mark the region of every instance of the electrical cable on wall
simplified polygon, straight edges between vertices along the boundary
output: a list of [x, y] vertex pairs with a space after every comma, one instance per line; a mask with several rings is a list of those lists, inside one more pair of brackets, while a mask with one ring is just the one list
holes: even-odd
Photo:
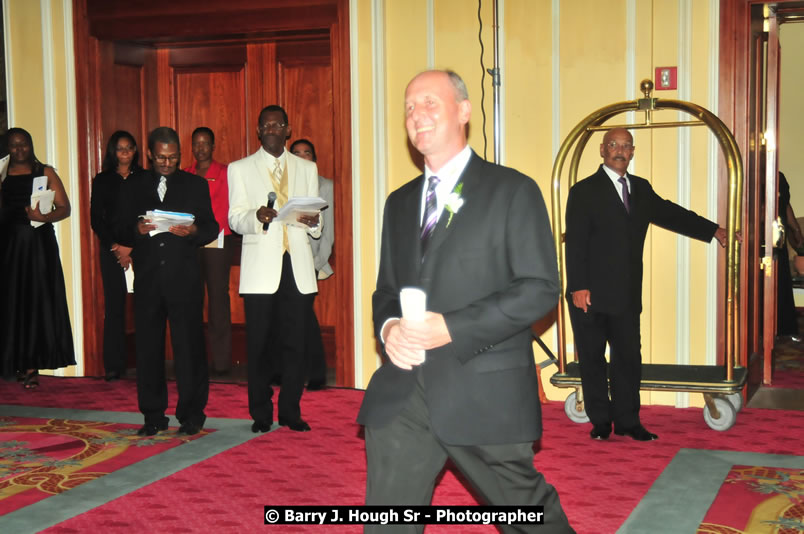
[[482, 117], [483, 149], [483, 156], [484, 160], [487, 160], [487, 147], [486, 124], [486, 116], [484, 104], [485, 98], [485, 84], [486, 70], [483, 59], [484, 53], [484, 46], [482, 38], [482, 32], [483, 26], [481, 14], [482, 0], [478, 0], [478, 24], [479, 22], [478, 38], [480, 46], [480, 64], [482, 73], [481, 80], [481, 94], [480, 105]]

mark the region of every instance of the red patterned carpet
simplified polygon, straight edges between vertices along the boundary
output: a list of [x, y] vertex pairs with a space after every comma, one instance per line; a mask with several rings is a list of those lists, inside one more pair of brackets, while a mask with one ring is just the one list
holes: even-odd
[[796, 534], [801, 532], [804, 524], [804, 474], [803, 470], [752, 466], [739, 466], [735, 465], [727, 477], [721, 489], [698, 530], [697, 534], [740, 534], [758, 532], [775, 532], [779, 534]]
[[772, 387], [795, 389], [801, 390], [804, 389], [804, 342], [797, 342], [790, 340], [786, 340], [777, 343], [774, 349], [774, 366]]
[[[46, 530], [51, 533], [73, 533], [99, 530], [122, 534], [137, 531], [160, 532], [249, 532], [264, 529], [273, 532], [361, 532], [360, 527], [268, 527], [263, 525], [264, 504], [361, 504], [364, 497], [365, 473], [364, 442], [354, 421], [363, 393], [357, 390], [330, 389], [304, 393], [301, 411], [314, 430], [308, 433], [296, 433], [283, 428], [256, 438]], [[700, 408], [643, 407], [643, 423], [661, 437], [658, 441], [642, 443], [616, 436], [605, 442], [589, 440], [589, 425], [572, 424], [563, 413], [563, 403], [553, 402], [543, 406], [545, 435], [535, 459], [536, 466], [559, 491], [564, 508], [578, 534], [608, 534], [617, 530], [681, 447], [793, 455], [801, 455], [804, 436], [804, 412], [746, 409], [738, 415], [737, 425], [725, 433], [707, 428]], [[0, 403], [136, 412], [135, 382], [129, 380], [108, 384], [100, 380], [45, 378], [36, 392], [23, 392], [19, 385], [0, 384]], [[248, 419], [245, 385], [212, 384], [207, 416]], [[451, 472], [446, 473], [435, 491], [433, 504], [471, 504], [475, 500]], [[457, 532], [466, 533], [497, 532], [493, 527], [430, 526], [426, 533]], [[170, 383], [170, 400], [176, 402], [175, 384]]]
[[16, 417], [0, 417], [0, 516], [46, 498], [63, 492], [154, 455], [200, 437], [206, 433], [190, 437], [170, 432], [164, 432], [152, 437], [140, 437], [136, 435], [139, 425], [81, 421]]

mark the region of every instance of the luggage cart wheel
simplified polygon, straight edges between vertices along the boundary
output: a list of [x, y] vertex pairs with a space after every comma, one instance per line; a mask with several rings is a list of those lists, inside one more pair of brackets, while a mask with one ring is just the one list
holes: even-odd
[[[737, 413], [734, 407], [726, 398], [717, 397], [706, 398], [706, 405], [703, 411], [704, 420], [711, 429], [719, 431], [724, 431], [729, 429], [735, 424]], [[713, 416], [713, 411], [717, 413], [718, 417]], [[714, 405], [714, 411], [709, 407]]]
[[589, 419], [583, 407], [583, 401], [579, 402], [577, 391], [570, 394], [565, 401], [565, 413], [571, 421], [579, 424], [589, 422]]
[[731, 403], [734, 408], [736, 412], [740, 412], [743, 406], [743, 398], [740, 392], [736, 392], [725, 395], [725, 399]]

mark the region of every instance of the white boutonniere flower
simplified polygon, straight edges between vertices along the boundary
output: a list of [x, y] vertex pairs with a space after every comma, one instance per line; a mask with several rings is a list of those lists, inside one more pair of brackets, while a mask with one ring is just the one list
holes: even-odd
[[445, 208], [449, 213], [449, 217], [446, 226], [448, 229], [453, 217], [460, 209], [464, 205], [464, 200], [461, 195], [463, 184], [461, 181], [455, 188], [448, 197], [445, 203]]

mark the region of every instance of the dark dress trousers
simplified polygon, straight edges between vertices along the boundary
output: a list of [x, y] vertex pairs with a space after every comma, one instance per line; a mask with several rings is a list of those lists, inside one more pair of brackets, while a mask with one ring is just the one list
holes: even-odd
[[117, 214], [117, 203], [121, 186], [124, 182], [124, 178], [114, 171], [105, 171], [100, 173], [93, 179], [90, 208], [91, 226], [98, 237], [100, 244], [99, 257], [104, 293], [104, 318], [103, 349], [104, 369], [107, 374], [113, 373], [124, 374], [126, 367], [125, 332], [125, 307], [127, 291], [124, 271], [111, 251], [112, 244], [116, 242], [113, 225]]
[[[649, 224], [655, 224], [671, 231], [704, 241], [711, 241], [718, 225], [656, 194], [647, 180], [630, 174], [630, 214], [626, 209], [613, 183], [601, 165], [595, 174], [575, 184], [570, 190], [567, 203], [565, 244], [567, 275], [567, 300], [580, 366], [586, 413], [594, 425], [612, 422], [619, 428], [630, 428], [639, 423], [639, 387], [641, 378], [640, 323], [644, 242]], [[592, 303], [586, 314], [572, 303], [572, 292], [589, 289]], [[609, 400], [604, 353], [608, 341], [612, 357], [609, 372], [611, 382], [611, 404]]]
[[[217, 237], [219, 227], [213, 215], [208, 187], [203, 178], [178, 170], [168, 177], [164, 202], [160, 202], [157, 192], [160, 175], [150, 170], [131, 175], [122, 186], [118, 206], [119, 216], [116, 226], [118, 241], [133, 247], [132, 255], [135, 277], [134, 289], [136, 338], [138, 402], [147, 424], [159, 425], [166, 421], [167, 395], [164, 362], [166, 320], [170, 322], [171, 338], [179, 398], [176, 410], [177, 421], [203, 426], [208, 392], [208, 374], [202, 326], [203, 294], [197, 248]], [[153, 209], [189, 213], [195, 216], [196, 234], [182, 237], [166, 232], [152, 236], [139, 234], [137, 230], [138, 217]]]
[[447, 211], [443, 211], [429, 240], [427, 254], [422, 258], [420, 235], [422, 192], [427, 183], [422, 175], [393, 192], [385, 203], [378, 285], [373, 296], [373, 318], [377, 337], [387, 319], [401, 316], [399, 291], [406, 286], [420, 287], [427, 293], [427, 310], [443, 314], [452, 342], [427, 352], [424, 363], [408, 372], [387, 361], [372, 375], [357, 420], [366, 427], [368, 477], [367, 504], [429, 504], [435, 478], [449, 456], [490, 504], [544, 504], [549, 525], [540, 526], [538, 532], [571, 532], [555, 491], [533, 467], [532, 442], [542, 435], [538, 377], [532, 350], [531, 324], [555, 307], [559, 294], [556, 256], [544, 201], [537, 183], [517, 171], [486, 162], [473, 153], [459, 180], [464, 204], [451, 220]]

